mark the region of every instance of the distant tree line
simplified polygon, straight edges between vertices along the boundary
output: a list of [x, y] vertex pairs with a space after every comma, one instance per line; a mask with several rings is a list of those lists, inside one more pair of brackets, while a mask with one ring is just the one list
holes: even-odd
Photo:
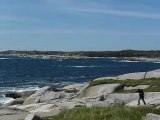
[[130, 50], [114, 51], [81, 51], [71, 52], [55, 51], [35, 51], [37, 50], [33, 51], [18, 51], [11, 50], [7, 51], [4, 51], [0, 52], [1, 55], [9, 55], [18, 54], [22, 55], [20, 54], [31, 55], [51, 55], [68, 56], [78, 56], [95, 57], [160, 57], [160, 51], [144, 51], [134, 50]]

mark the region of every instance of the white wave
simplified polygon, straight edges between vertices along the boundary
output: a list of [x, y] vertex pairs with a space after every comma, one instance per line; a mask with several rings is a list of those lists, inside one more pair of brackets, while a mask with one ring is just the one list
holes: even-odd
[[13, 98], [1, 97], [0, 100], [0, 104], [5, 104], [10, 102], [14, 100]]
[[0, 92], [4, 93], [9, 92], [22, 92], [27, 91], [38, 90], [40, 88], [36, 86], [37, 87], [32, 86], [34, 87], [28, 87], [26, 86], [24, 87], [17, 88], [13, 87], [0, 87]]
[[101, 67], [105, 67], [103, 66], [98, 66], [94, 65], [96, 66], [92, 65], [94, 66], [67, 66], [67, 67], [80, 68], [88, 68]]
[[141, 62], [139, 61], [134, 61], [126, 60], [122, 60], [120, 61], [116, 61], [119, 62]]
[[0, 58], [0, 60], [11, 59], [13, 58]]

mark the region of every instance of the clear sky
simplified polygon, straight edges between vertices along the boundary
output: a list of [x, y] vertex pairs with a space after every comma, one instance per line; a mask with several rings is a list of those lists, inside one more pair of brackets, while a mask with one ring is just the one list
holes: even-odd
[[0, 50], [55, 50], [68, 51], [91, 50], [118, 50], [127, 49], [150, 50], [160, 50], [160, 0], [0, 0]]

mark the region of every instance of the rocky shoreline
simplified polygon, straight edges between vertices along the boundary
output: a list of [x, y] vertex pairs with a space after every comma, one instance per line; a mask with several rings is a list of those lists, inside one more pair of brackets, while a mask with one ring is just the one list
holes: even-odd
[[11, 50], [7, 51], [0, 51], [0, 56], [4, 56], [21, 57], [27, 57], [34, 58], [45, 59], [62, 58], [92, 58], [97, 57], [101, 58], [103, 57], [107, 58], [111, 57], [120, 58], [125, 58], [132, 61], [142, 61], [155, 62], [160, 61], [160, 51], [147, 51], [131, 50], [113, 51], [75, 51], [71, 52], [57, 51], [24, 51], [20, 51]]
[[[53, 116], [59, 114], [62, 110], [67, 109], [72, 109], [76, 107], [84, 107], [82, 106], [89, 107], [106, 107], [118, 104], [124, 104], [127, 106], [137, 106], [137, 101], [138, 97], [139, 97], [137, 93], [113, 93], [117, 88], [121, 86], [121, 84], [120, 83], [108, 84], [101, 84], [92, 86], [91, 87], [89, 83], [84, 83], [86, 84], [77, 84], [66, 86], [63, 88], [56, 88], [48, 86], [41, 88], [37, 91], [29, 91], [21, 93], [11, 93], [6, 96], [11, 97], [15, 99], [15, 100], [5, 105], [1, 106], [0, 115], [0, 120], [19, 120], [17, 119], [33, 120], [34, 116], [38, 118], [35, 120], [40, 120], [41, 118], [49, 116]], [[160, 78], [160, 70], [153, 70], [155, 71], [150, 71], [145, 73], [143, 72], [135, 73], [131, 73], [113, 77], [107, 77], [99, 78], [93, 81], [99, 81], [108, 79], [109, 80], [115, 80], [122, 81], [131, 79], [132, 80], [138, 81], [142, 79], [147, 79]], [[159, 109], [160, 99], [160, 92], [146, 92], [145, 95], [146, 102], [148, 103], [147, 106], [155, 106]], [[146, 89], [151, 86], [139, 85], [135, 86], [125, 86], [125, 90], [138, 89]], [[147, 115], [150, 116], [152, 115]]]
[[129, 61], [127, 62], [153, 62], [157, 63], [155, 62], [159, 63], [160, 61], [160, 57], [92, 57], [80, 55], [71, 55], [65, 54], [67, 55], [63, 54], [65, 55], [47, 55], [39, 54], [41, 55], [35, 54], [32, 55], [28, 54], [8, 54], [10, 55], [6, 54], [0, 54], [0, 56], [13, 57], [21, 57], [28, 58], [43, 59], [60, 59], [58, 60], [65, 59], [79, 59], [94, 58], [112, 58], [119, 59], [128, 60], [125, 62]]
[[125, 57], [121, 59], [123, 59], [130, 60], [128, 61], [133, 61], [146, 62], [160, 62], [160, 57], [154, 58], [140, 57]]

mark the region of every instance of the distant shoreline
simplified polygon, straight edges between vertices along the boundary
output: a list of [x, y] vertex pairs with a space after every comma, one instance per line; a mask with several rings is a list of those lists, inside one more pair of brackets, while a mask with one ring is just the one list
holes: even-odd
[[116, 58], [120, 58], [125, 59], [130, 61], [134, 61], [151, 62], [160, 62], [160, 51], [142, 51], [132, 50], [114, 51], [82, 51], [72, 52], [54, 51], [15, 51], [12, 50], [8, 51], [4, 51], [0, 52], [0, 56], [15, 57], [27, 57], [31, 58], [48, 59], [53, 59], [57, 58], [61, 59], [70, 58], [78, 58], [76, 59], [83, 58]]

